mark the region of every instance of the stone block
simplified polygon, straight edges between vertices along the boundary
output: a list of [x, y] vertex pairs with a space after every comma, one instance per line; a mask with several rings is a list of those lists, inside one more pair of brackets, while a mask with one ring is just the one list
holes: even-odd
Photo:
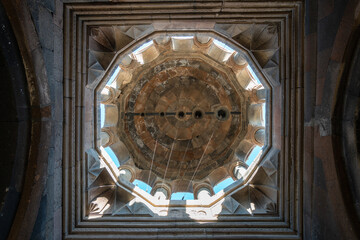
[[39, 26], [37, 30], [39, 39], [42, 46], [42, 47], [51, 50], [55, 49], [54, 48], [54, 39], [53, 28], [54, 30], [53, 21], [53, 13], [48, 9], [40, 5], [38, 6], [39, 16]]

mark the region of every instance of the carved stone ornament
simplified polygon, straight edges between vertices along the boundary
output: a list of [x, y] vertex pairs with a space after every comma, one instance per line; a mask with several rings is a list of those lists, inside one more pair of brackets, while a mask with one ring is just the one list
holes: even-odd
[[[297, 113], [303, 106], [301, 93], [291, 90], [302, 84], [300, 80], [302, 43], [298, 41], [302, 33], [302, 2], [266, 2], [266, 6], [252, 2], [209, 2], [195, 8], [188, 2], [154, 3], [125, 2], [84, 4], [64, 3], [64, 83], [68, 97], [64, 103], [64, 217], [65, 240], [90, 237], [95, 239], [146, 238], [174, 239], [180, 237], [187, 238], [201, 237], [221, 239], [231, 232], [233, 236], [253, 238], [266, 236], [266, 239], [297, 238], [302, 224], [300, 220], [302, 213], [298, 211], [302, 193], [300, 183], [301, 176], [302, 136], [295, 135], [303, 123]], [[195, 194], [194, 200], [171, 200], [171, 193], [186, 192]], [[234, 179], [233, 183], [218, 192], [214, 191], [215, 186], [228, 177]], [[262, 148], [252, 163], [246, 163], [255, 147]], [[146, 183], [152, 191], [134, 184], [135, 179]], [[197, 197], [200, 191], [207, 191], [204, 198]], [[261, 18], [266, 11], [268, 18]]]

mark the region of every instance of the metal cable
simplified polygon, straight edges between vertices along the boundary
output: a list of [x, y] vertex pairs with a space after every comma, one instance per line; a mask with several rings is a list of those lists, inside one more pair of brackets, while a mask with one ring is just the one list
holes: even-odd
[[173, 146], [174, 147], [178, 132], [178, 129], [177, 129], [173, 143], [171, 149], [167, 163], [167, 164], [164, 175], [162, 183], [163, 186], [165, 179], [169, 164], [173, 150]]
[[178, 177], [179, 177], [182, 165], [186, 156], [187, 151], [190, 144], [191, 140], [189, 140], [186, 147], [183, 157], [183, 158], [180, 165], [178, 173], [176, 179], [178, 179]]
[[188, 184], [187, 189], [189, 188], [191, 183], [193, 180], [193, 179], [195, 176], [199, 167], [204, 156], [206, 151], [213, 136], [215, 129], [212, 133], [212, 134], [207, 144], [201, 157], [196, 168], [192, 177]]
[[155, 158], [155, 154], [157, 146], [157, 138], [156, 141], [153, 154], [152, 159], [150, 170], [149, 172], [147, 184], [150, 186], [150, 175], [152, 170], [154, 158]]

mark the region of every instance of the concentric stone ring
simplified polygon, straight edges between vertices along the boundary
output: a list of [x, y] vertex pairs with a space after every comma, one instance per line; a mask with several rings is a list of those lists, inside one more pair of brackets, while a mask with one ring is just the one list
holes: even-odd
[[[173, 58], [159, 63], [156, 67], [148, 69], [140, 73], [138, 77], [127, 91], [128, 95], [124, 111], [128, 113], [125, 121], [126, 139], [125, 143], [135, 156], [134, 161], [137, 167], [141, 169], [148, 169], [154, 156], [155, 160], [152, 171], [161, 178], [170, 179], [179, 178], [179, 168], [183, 170], [180, 174], [184, 179], [192, 178], [197, 167], [198, 170], [194, 179], [201, 179], [207, 176], [213, 169], [230, 161], [234, 150], [231, 145], [242, 130], [240, 115], [231, 115], [227, 108], [239, 112], [242, 104], [246, 104], [241, 96], [231, 87], [231, 83], [226, 75], [201, 59], [185, 59]], [[227, 116], [219, 121], [220, 117], [215, 117], [214, 112], [220, 108], [226, 111]], [[145, 113], [143, 117], [135, 113]], [[160, 113], [164, 113], [164, 117], [160, 117]]]

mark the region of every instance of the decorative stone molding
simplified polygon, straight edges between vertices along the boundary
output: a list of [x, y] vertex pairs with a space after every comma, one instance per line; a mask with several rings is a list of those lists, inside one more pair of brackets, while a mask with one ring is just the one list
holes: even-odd
[[[266, 2], [266, 7], [258, 2], [210, 2], [193, 8], [193, 3], [181, 2], [158, 3], [150, 2], [144, 4], [129, 1], [118, 3], [80, 4], [64, 3], [64, 90], [67, 94], [64, 100], [64, 215], [64, 239], [90, 238], [101, 239], [126, 238], [150, 238], [156, 230], [156, 238], [174, 239], [179, 237], [179, 231], [184, 238], [206, 237], [216, 239], [227, 238], [230, 232], [233, 237], [279, 239], [284, 238], [298, 239], [302, 228], [302, 213], [300, 209], [302, 194], [301, 184], [302, 174], [303, 139], [301, 133], [303, 122], [299, 113], [303, 106], [302, 91], [293, 91], [304, 86], [301, 80], [302, 66], [302, 2]], [[256, 75], [263, 77], [262, 83], [268, 88], [269, 106], [266, 145], [263, 155], [246, 172], [242, 179], [227, 187], [225, 191], [211, 196], [208, 204], [202, 204], [197, 200], [191, 200], [174, 202], [167, 200], [156, 202], [154, 197], [131, 183], [117, 180], [118, 170], [102, 159], [96, 145], [97, 134], [95, 130], [98, 115], [94, 114], [97, 107], [94, 101], [97, 91], [102, 89], [120, 64], [124, 78], [118, 78], [116, 85], [130, 84], [134, 73], [142, 65], [137, 61], [118, 57], [131, 52], [148, 38], [170, 32], [175, 33], [188, 33], [205, 32], [228, 43], [245, 52]], [[256, 80], [251, 78], [248, 67], [236, 72], [234, 79], [242, 79], [237, 84], [245, 89], [251, 89]], [[195, 53], [197, 48], [194, 43], [191, 48], [181, 50]], [[164, 15], [171, 17], [172, 21], [165, 20]], [[166, 220], [167, 231], [162, 230]], [[264, 19], [261, 14], [267, 14], [268, 18]], [[136, 160], [135, 156], [129, 156], [131, 160]], [[176, 49], [182, 48], [179, 42]], [[236, 140], [239, 144], [243, 137]], [[221, 224], [221, 229], [215, 224]], [[164, 51], [157, 47], [157, 51]]]
[[250, 149], [251, 150], [253, 146], [257, 145], [260, 146], [264, 146], [265, 142], [265, 128], [261, 126], [258, 126], [248, 125], [248, 129], [245, 138], [247, 141], [248, 142], [252, 144], [252, 146], [248, 145], [250, 144], [244, 145], [245, 146], [241, 148], [247, 155]]
[[248, 65], [245, 58], [240, 55], [242, 54], [236, 53], [234, 52], [231, 57], [229, 57], [228, 61], [225, 63], [230, 67], [236, 72], [239, 72], [240, 70], [244, 70]]
[[202, 199], [201, 197], [199, 198], [199, 194], [200, 196], [202, 191], [207, 191], [208, 193], [208, 196], [206, 196], [207, 194], [205, 195], [207, 199], [209, 197], [210, 197], [215, 194], [211, 185], [206, 183], [199, 183], [201, 184], [196, 184], [194, 187], [194, 195], [195, 199], [200, 199], [200, 200]]
[[172, 42], [170, 37], [168, 36], [162, 36], [154, 39], [154, 43], [157, 47], [159, 50], [164, 51], [169, 51], [171, 48], [171, 44]]
[[208, 37], [210, 36], [202, 35], [199, 34], [195, 36], [194, 40], [194, 44], [204, 52], [213, 44], [213, 38]]
[[[131, 73], [135, 76], [129, 85], [123, 86], [122, 95], [119, 99], [120, 109], [122, 116], [119, 126], [119, 136], [126, 145], [133, 156], [134, 162], [142, 169], [149, 169], [151, 164], [151, 158], [156, 157], [157, 163], [152, 170], [157, 176], [173, 179], [179, 176], [179, 167], [187, 167], [186, 175], [181, 177], [187, 179], [192, 178], [193, 174], [189, 170], [198, 168], [198, 173], [193, 180], [199, 180], [205, 177], [212, 170], [209, 165], [213, 165], [215, 161], [209, 162], [208, 153], [203, 157], [201, 166], [197, 167], [195, 160], [199, 160], [203, 152], [204, 147], [209, 143], [209, 149], [215, 152], [224, 152], [220, 150], [215, 151], [215, 148], [227, 148], [226, 152], [213, 168], [219, 167], [232, 159], [230, 145], [236, 145], [239, 138], [243, 137], [246, 133], [241, 129], [245, 128], [247, 114], [246, 109], [247, 104], [238, 105], [245, 99], [243, 90], [235, 87], [238, 82], [231, 69], [220, 69], [221, 65], [211, 59], [202, 52], [193, 49], [195, 36], [188, 33], [184, 39], [168, 33], [178, 49], [187, 45], [191, 46], [192, 58], [186, 59], [188, 54], [175, 51], [172, 45], [171, 50], [163, 50], [157, 59], [147, 65], [145, 64]], [[176, 137], [184, 141], [189, 141], [185, 145], [191, 144], [187, 156], [180, 143], [175, 144]], [[183, 96], [180, 104], [173, 101], [179, 92]], [[220, 138], [231, 138], [218, 144], [213, 140]], [[177, 136], [177, 127], [188, 130], [182, 132]], [[150, 47], [152, 38], [149, 37], [145, 47]], [[212, 69], [211, 74], [200, 69]], [[155, 144], [160, 141], [160, 148], [155, 149]], [[207, 96], [209, 101], [198, 103]], [[174, 154], [170, 155], [174, 143]], [[168, 119], [172, 113], [175, 119]], [[155, 35], [152, 39], [157, 39], [159, 35]], [[229, 126], [226, 122], [231, 117]], [[206, 127], [209, 123], [214, 127]], [[213, 161], [218, 156], [212, 156]], [[164, 91], [168, 95], [161, 95]], [[222, 129], [215, 133], [215, 129]], [[213, 139], [209, 137], [214, 134]], [[231, 130], [231, 134], [226, 134]]]
[[110, 141], [110, 136], [107, 132], [103, 131], [102, 131], [100, 135], [100, 145], [104, 147], [108, 146]]
[[115, 143], [116, 139], [114, 134], [112, 128], [108, 128], [106, 127], [101, 129], [100, 138], [100, 145], [104, 147], [104, 148], [109, 146]]
[[260, 88], [262, 86], [258, 85], [253, 88], [249, 96], [250, 101], [255, 104], [262, 103], [264, 103], [266, 98], [266, 89]]
[[234, 179], [240, 179], [247, 174], [246, 173], [248, 166], [245, 162], [241, 161], [236, 161], [238, 162], [234, 162], [229, 169], [230, 174], [231, 172], [231, 177]]
[[123, 166], [119, 167], [119, 178], [124, 179], [129, 182], [133, 182], [135, 180], [136, 176], [136, 172], [133, 167], [132, 167], [128, 165], [121, 165]]
[[[172, 190], [170, 185], [166, 183], [162, 182], [157, 182], [153, 187], [151, 192], [151, 196], [152, 195], [159, 199], [169, 199], [172, 193]], [[162, 193], [158, 195], [157, 194], [157, 193]]]
[[263, 128], [259, 128], [255, 131], [254, 135], [254, 139], [257, 145], [262, 146], [264, 145], [265, 135], [265, 129]]
[[119, 96], [121, 92], [111, 87], [107, 86], [105, 86], [105, 87], [101, 92], [101, 103], [106, 104], [113, 104]]
[[[207, 181], [208, 179], [209, 185], [213, 187], [223, 180], [230, 176], [229, 174], [229, 170], [227, 166], [223, 166], [216, 169], [211, 172], [206, 179]], [[201, 181], [204, 182], [206, 181]]]

